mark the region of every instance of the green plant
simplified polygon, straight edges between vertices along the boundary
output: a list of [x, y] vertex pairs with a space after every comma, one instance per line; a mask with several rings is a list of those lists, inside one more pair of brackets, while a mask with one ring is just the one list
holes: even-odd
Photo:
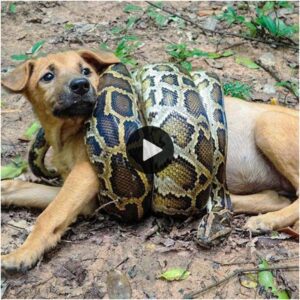
[[16, 12], [16, 7], [15, 2], [14, 4], [13, 2], [9, 4], [9, 11], [11, 14], [15, 14]]
[[1, 3], [1, 12], [4, 13], [6, 12], [10, 14], [15, 14], [16, 12], [16, 6], [15, 2], [10, 2], [9, 4], [7, 3]]
[[[259, 32], [260, 30], [260, 35], [264, 35], [267, 33], [277, 38], [291, 37], [298, 32], [298, 25], [288, 25], [277, 16], [277, 9], [283, 6], [282, 5], [290, 7], [289, 4], [284, 1], [275, 2], [267, 1], [262, 8], [256, 8], [256, 18], [252, 19], [251, 23], [256, 27]], [[271, 16], [274, 11], [275, 17]]]
[[7, 164], [8, 165], [1, 166], [1, 180], [6, 179], [11, 179], [16, 177], [20, 175], [27, 170], [28, 165], [27, 161], [25, 161], [20, 157], [19, 156], [13, 159], [12, 159], [11, 163]]
[[252, 87], [245, 83], [244, 83], [237, 81], [232, 81], [234, 82], [229, 82], [224, 84], [223, 88], [224, 90], [224, 94], [227, 96], [237, 97], [238, 98], [247, 100], [250, 98]]
[[143, 10], [142, 7], [136, 5], [129, 3], [131, 4], [126, 4], [124, 8], [123, 9], [124, 12], [128, 13], [132, 12], [141, 11]]
[[299, 31], [298, 24], [289, 25], [279, 18], [277, 11], [281, 8], [294, 9], [294, 5], [287, 1], [269, 1], [265, 2], [257, 2], [255, 10], [255, 16], [251, 18], [239, 15], [235, 9], [231, 6], [227, 7], [227, 9], [222, 14], [218, 16], [218, 19], [225, 21], [230, 25], [235, 24], [240, 24], [244, 25], [247, 29], [250, 36], [254, 37], [258, 36], [263, 37], [271, 37], [276, 40], [280, 39], [289, 38]]
[[[124, 36], [121, 40], [116, 47], [114, 51], [115, 55], [119, 58], [122, 63], [127, 64], [134, 66], [138, 64], [136, 60], [132, 57], [135, 51], [144, 45], [136, 36]], [[106, 50], [110, 50], [110, 49], [106, 43], [103, 43], [99, 45], [101, 49]]]
[[195, 49], [189, 49], [187, 45], [183, 43], [179, 44], [170, 44], [166, 46], [166, 51], [172, 58], [172, 60], [181, 65], [185, 70], [190, 71], [192, 70], [192, 66], [191, 62], [187, 61], [188, 58], [197, 57], [204, 57], [212, 59], [215, 59], [223, 57], [227, 57], [233, 55], [233, 52], [229, 50], [222, 53], [209, 52], [203, 51], [199, 49], [193, 48]]
[[235, 23], [237, 24], [242, 23], [245, 21], [245, 17], [238, 15], [236, 11], [232, 6], [228, 6], [224, 12], [220, 15], [217, 18], [223, 21], [225, 21], [230, 25]]
[[[150, 5], [149, 5], [146, 10], [147, 15], [153, 20], [158, 27], [163, 27], [167, 25], [168, 23], [172, 21], [177, 23], [180, 29], [185, 27], [185, 21], [182, 19], [175, 16], [169, 15], [164, 14], [161, 10]], [[155, 5], [160, 7], [161, 9], [163, 6], [162, 2], [155, 2]]]
[[280, 87], [284, 87], [291, 91], [296, 97], [299, 97], [299, 86], [298, 82], [288, 81], [281, 81], [276, 83], [276, 86]]
[[119, 35], [127, 33], [129, 30], [133, 28], [136, 23], [139, 19], [139, 17], [135, 16], [130, 16], [127, 20], [125, 26], [115, 26], [109, 31], [114, 35]]
[[39, 41], [32, 46], [30, 50], [23, 54], [15, 54], [11, 56], [11, 59], [14, 60], [19, 61], [23, 61], [40, 56], [45, 55], [39, 51], [41, 50], [41, 49], [45, 42], [45, 40], [40, 40], [42, 41]]

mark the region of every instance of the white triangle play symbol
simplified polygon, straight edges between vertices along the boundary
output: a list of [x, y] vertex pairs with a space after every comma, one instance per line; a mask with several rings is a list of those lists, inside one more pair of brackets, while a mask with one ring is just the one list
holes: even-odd
[[145, 161], [149, 159], [154, 156], [163, 151], [163, 149], [159, 147], [145, 139], [143, 139], [143, 161]]

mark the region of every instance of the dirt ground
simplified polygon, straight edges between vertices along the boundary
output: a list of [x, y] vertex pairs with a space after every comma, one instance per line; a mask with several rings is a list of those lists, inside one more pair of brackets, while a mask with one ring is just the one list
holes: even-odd
[[[218, 281], [237, 269], [257, 267], [259, 259], [268, 259], [270, 266], [289, 265], [298, 265], [298, 241], [284, 234], [252, 236], [241, 228], [248, 217], [244, 215], [234, 216], [234, 229], [230, 237], [221, 245], [210, 250], [199, 248], [193, 240], [197, 227], [198, 221], [182, 222], [164, 218], [151, 217], [137, 225], [124, 225], [113, 220], [106, 216], [100, 215], [89, 220], [81, 218], [72, 226], [55, 249], [45, 254], [36, 267], [25, 274], [2, 275], [2, 285], [3, 298], [107, 298], [107, 276], [109, 271], [116, 269], [122, 271], [128, 278], [131, 286], [133, 298], [182, 298], [186, 295]], [[113, 49], [120, 39], [109, 32], [113, 26], [124, 26], [129, 15], [122, 11], [127, 2], [85, 2], [40, 2], [32, 3], [17, 2], [15, 14], [2, 12], [2, 22], [1, 69], [2, 75], [13, 68], [18, 64], [9, 57], [14, 54], [25, 53], [33, 44], [42, 39], [46, 40], [42, 50], [47, 53], [65, 49], [96, 48], [104, 41]], [[165, 51], [166, 44], [183, 42], [206, 51], [212, 51], [221, 50], [231, 46], [237, 54], [255, 59], [265, 54], [272, 57], [279, 76], [284, 80], [298, 77], [298, 52], [291, 49], [275, 48], [266, 44], [246, 42], [239, 46], [240, 39], [209, 34], [204, 35], [197, 28], [187, 24], [182, 30], [173, 22], [162, 28], [157, 27], [147, 15], [139, 13], [141, 17], [132, 32], [145, 44], [136, 52], [135, 57], [140, 64], [154, 62], [167, 61], [169, 57]], [[280, 104], [298, 108], [298, 99], [284, 88], [274, 87], [276, 80], [262, 69], [249, 69], [235, 63], [234, 56], [217, 60], [193, 59], [193, 66], [216, 72], [224, 82], [240, 80], [253, 86], [252, 100], [261, 99], [268, 103], [274, 97]], [[19, 139], [34, 119], [31, 108], [24, 97], [17, 95], [9, 95], [2, 91], [2, 148], [2, 166], [18, 155], [26, 159], [28, 143]], [[21, 245], [30, 231], [39, 212], [35, 210], [11, 209], [2, 209], [1, 229], [2, 253], [7, 253]], [[175, 8], [184, 15], [202, 24], [208, 24], [213, 13], [220, 14], [226, 2], [167, 2], [165, 6]], [[240, 282], [241, 278], [236, 277], [197, 296], [201, 298], [262, 298], [266, 297], [259, 288], [245, 288]], [[287, 290], [292, 298], [299, 299], [299, 275], [297, 271], [282, 270], [274, 272], [278, 283]], [[188, 268], [190, 275], [186, 280], [169, 282], [157, 278], [162, 272], [173, 267]], [[291, 13], [286, 16], [291, 21], [298, 23], [298, 13]], [[28, 171], [19, 178], [36, 180]], [[66, 22], [75, 25], [72, 30], [66, 30]], [[135, 3], [144, 9], [149, 5], [145, 2]], [[220, 22], [216, 26], [220, 29], [227, 25]]]

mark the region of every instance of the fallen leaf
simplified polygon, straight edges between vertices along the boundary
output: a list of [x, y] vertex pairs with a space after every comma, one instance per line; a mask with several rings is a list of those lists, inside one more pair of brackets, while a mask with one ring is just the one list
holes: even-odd
[[113, 270], [108, 273], [106, 282], [107, 290], [108, 295], [110, 299], [130, 299], [132, 294], [131, 286], [129, 281], [126, 275], [120, 271], [118, 270]]
[[40, 128], [41, 127], [39, 123], [35, 121], [26, 129], [26, 130], [23, 137], [20, 139], [25, 140], [31, 140]]
[[253, 61], [249, 58], [247, 57], [237, 56], [236, 59], [236, 63], [246, 66], [247, 68], [254, 69], [259, 69], [260, 67]]
[[1, 180], [6, 179], [12, 179], [18, 176], [27, 170], [28, 165], [27, 161], [25, 161], [19, 157], [17, 157], [10, 163], [6, 165], [1, 167]]
[[273, 97], [273, 98], [270, 99], [270, 104], [274, 105], [278, 105], [279, 103], [278, 99]]
[[289, 235], [290, 236], [298, 240], [299, 240], [299, 233], [292, 228], [290, 227], [286, 227], [284, 228], [278, 229], [278, 231]]
[[[262, 271], [258, 273], [258, 281], [261, 286], [264, 287], [265, 291], [270, 291], [279, 299], [289, 299], [289, 297], [286, 291], [284, 290], [278, 290], [277, 288], [275, 279], [271, 271]], [[264, 269], [269, 268], [268, 262], [266, 260], [262, 260], [262, 261], [259, 265], [259, 269]]]
[[258, 284], [257, 280], [257, 276], [256, 274], [248, 273], [239, 277], [240, 283], [243, 286], [247, 288], [254, 289], [256, 288]]
[[161, 279], [164, 279], [168, 281], [173, 281], [178, 280], [176, 281], [183, 280], [184, 280], [188, 278], [190, 274], [190, 272], [183, 268], [179, 268], [179, 267], [177, 268], [172, 268], [159, 275], [160, 280]]

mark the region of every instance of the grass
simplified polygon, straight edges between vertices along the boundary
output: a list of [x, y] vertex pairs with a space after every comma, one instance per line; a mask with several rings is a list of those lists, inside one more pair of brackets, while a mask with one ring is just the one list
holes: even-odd
[[224, 93], [226, 96], [230, 96], [235, 97], [246, 100], [250, 99], [252, 87], [245, 83], [243, 83], [239, 81], [232, 81], [234, 82], [229, 82], [224, 84], [223, 89], [224, 89]]

